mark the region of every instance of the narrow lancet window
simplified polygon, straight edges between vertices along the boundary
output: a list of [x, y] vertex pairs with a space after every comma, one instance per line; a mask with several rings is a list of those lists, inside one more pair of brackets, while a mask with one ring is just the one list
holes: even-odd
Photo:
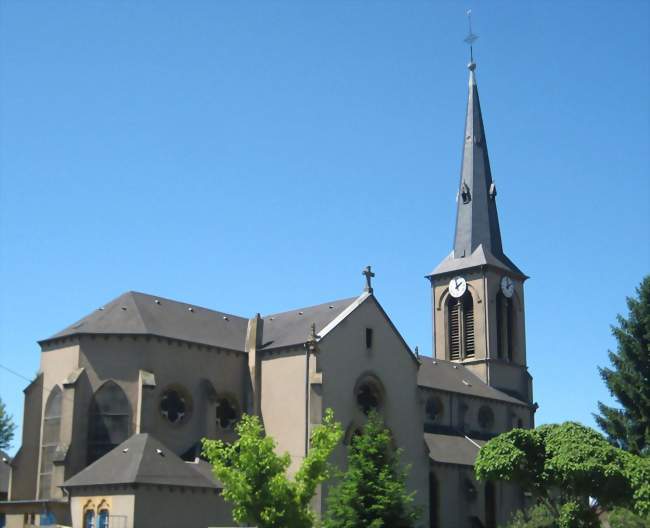
[[91, 403], [89, 419], [88, 456], [88, 463], [92, 463], [128, 438], [130, 434], [130, 405], [126, 396], [122, 389], [114, 381], [107, 381], [95, 394]]
[[43, 426], [39, 483], [39, 498], [43, 499], [47, 499], [51, 497], [51, 489], [53, 470], [53, 460], [59, 440], [61, 423], [62, 405], [62, 390], [57, 386], [51, 392], [47, 401], [43, 421]]

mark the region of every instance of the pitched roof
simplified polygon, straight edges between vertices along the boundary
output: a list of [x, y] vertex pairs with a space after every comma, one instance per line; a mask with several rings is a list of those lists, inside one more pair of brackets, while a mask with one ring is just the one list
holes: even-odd
[[[473, 442], [462, 436], [457, 436], [440, 434], [426, 433], [424, 435], [425, 442], [429, 451], [429, 457], [434, 461], [440, 463], [473, 466], [479, 449]], [[479, 440], [472, 440], [482, 447], [486, 442]]]
[[471, 62], [468, 67], [470, 71], [463, 151], [457, 205], [457, 210], [453, 252], [429, 275], [435, 275], [483, 264], [490, 264], [518, 275], [524, 275], [503, 252], [502, 242], [496, 203], [496, 187], [492, 178], [486, 138], [475, 74], [476, 63]]
[[202, 488], [218, 488], [216, 481], [190, 463], [185, 462], [150, 434], [143, 433], [134, 435], [102, 457], [63, 483], [62, 487], [66, 488], [120, 484], [153, 484]]
[[491, 399], [524, 406], [528, 406], [528, 404], [505, 393], [485, 383], [462, 364], [421, 356], [421, 365], [418, 372], [418, 386], [464, 394], [477, 397]]
[[10, 473], [10, 465], [11, 459], [8, 454], [1, 450], [0, 451], [0, 494], [4, 494], [8, 493], [8, 489]]
[[315, 323], [318, 334], [359, 298], [352, 297], [309, 307], [268, 315], [263, 318], [264, 323], [263, 338], [263, 349], [268, 350], [300, 344], [305, 342], [309, 336], [311, 324]]
[[159, 297], [137, 292], [127, 292], [77, 322], [43, 341], [79, 334], [132, 334], [153, 335], [235, 350], [243, 352], [248, 320], [241, 317]]

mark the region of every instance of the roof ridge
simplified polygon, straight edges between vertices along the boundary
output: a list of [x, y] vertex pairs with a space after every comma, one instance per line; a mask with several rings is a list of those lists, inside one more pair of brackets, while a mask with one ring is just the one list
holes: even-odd
[[348, 302], [351, 304], [361, 296], [355, 296], [353, 297], [333, 300], [329, 301], [308, 306], [297, 307], [292, 309], [282, 311], [268, 314], [262, 316], [262, 318], [275, 317], [285, 314], [317, 308], [322, 306], [331, 305], [335, 303]]
[[147, 325], [140, 306], [137, 301], [137, 296], [136, 298], [135, 292], [130, 291], [126, 293], [131, 297], [131, 298], [136, 309], [137, 316], [142, 326], [147, 333], [150, 333], [150, 329]]
[[130, 291], [126, 293], [137, 295], [137, 296], [150, 298], [177, 304], [185, 305], [215, 313], [232, 317], [236, 317], [241, 319], [248, 320], [248, 318], [243, 316], [227, 312], [217, 310], [201, 305], [194, 303], [178, 300], [173, 299], [165, 297], [142, 292]]

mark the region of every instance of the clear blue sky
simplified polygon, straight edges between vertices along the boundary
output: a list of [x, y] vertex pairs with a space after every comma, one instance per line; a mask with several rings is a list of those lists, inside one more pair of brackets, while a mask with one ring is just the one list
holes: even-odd
[[[289, 309], [358, 294], [363, 286], [361, 267], [371, 263], [376, 271], [376, 294], [409, 344], [431, 354], [430, 292], [424, 276], [451, 250], [467, 88], [466, 7], [473, 8], [479, 85], [506, 252], [531, 277], [526, 286], [528, 358], [539, 408], [537, 423], [577, 420], [590, 425], [597, 400], [609, 400], [596, 366], [608, 364], [606, 350], [615, 346], [608, 327], [649, 268], [649, 2], [511, 2], [478, 0], [471, 3], [431, 1], [171, 1], [103, 0], [26, 2], [5, 0], [0, 5], [0, 247], [0, 362], [30, 378], [38, 370], [39, 348], [36, 343], [127, 290], [143, 291], [246, 316]], [[0, 369], [0, 395], [20, 424], [24, 381]]]

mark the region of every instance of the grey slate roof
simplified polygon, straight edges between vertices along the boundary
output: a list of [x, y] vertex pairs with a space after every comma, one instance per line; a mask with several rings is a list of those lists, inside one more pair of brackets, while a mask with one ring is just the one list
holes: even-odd
[[215, 311], [189, 304], [137, 292], [126, 292], [100, 309], [96, 310], [76, 323], [59, 332], [46, 340], [78, 334], [132, 334], [153, 335], [181, 340], [239, 351], [244, 351], [244, 346], [248, 319], [233, 315]]
[[424, 387], [496, 400], [519, 405], [528, 406], [528, 404], [492, 387], [484, 382], [463, 365], [449, 361], [441, 360], [421, 356], [421, 365], [418, 372], [418, 385]]
[[483, 121], [474, 69], [477, 65], [470, 63], [469, 93], [468, 97], [462, 162], [457, 203], [457, 212], [453, 252], [429, 275], [435, 275], [483, 264], [491, 264], [519, 275], [524, 275], [503, 252], [496, 202], [496, 189], [492, 177]]
[[194, 464], [185, 462], [150, 434], [143, 433], [134, 435], [102, 457], [63, 483], [64, 488], [121, 484], [151, 484], [216, 489], [218, 485], [215, 480], [196, 468]]
[[1, 450], [0, 451], [0, 494], [8, 494], [8, 489], [10, 473], [10, 464], [9, 464], [11, 460], [8, 454]]
[[[479, 451], [479, 448], [463, 436], [456, 436], [440, 434], [424, 433], [425, 442], [429, 451], [429, 455], [432, 460], [440, 463], [473, 466], [477, 455]], [[482, 447], [486, 441], [473, 440]]]
[[264, 317], [263, 344], [263, 349], [268, 350], [300, 344], [306, 341], [310, 332], [311, 324], [315, 322], [317, 334], [357, 299], [357, 296], [318, 305], [270, 315]]

